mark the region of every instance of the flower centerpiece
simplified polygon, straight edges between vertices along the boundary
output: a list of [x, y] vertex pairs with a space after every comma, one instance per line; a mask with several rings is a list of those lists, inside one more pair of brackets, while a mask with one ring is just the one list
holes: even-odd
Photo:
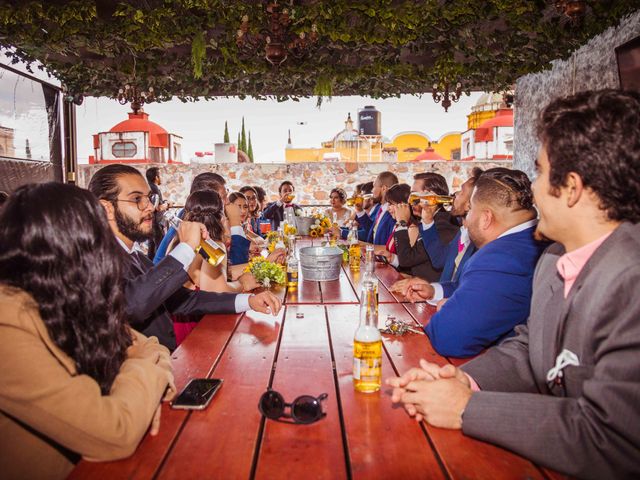
[[313, 214], [314, 223], [310, 228], [309, 233], [312, 238], [317, 238], [321, 237], [330, 229], [332, 225], [332, 221], [325, 215], [320, 213]]
[[250, 273], [255, 277], [256, 281], [266, 288], [270, 288], [273, 285], [284, 285], [286, 282], [286, 273], [283, 267], [275, 263], [271, 262], [260, 256], [257, 256], [248, 263], [244, 270], [245, 273]]

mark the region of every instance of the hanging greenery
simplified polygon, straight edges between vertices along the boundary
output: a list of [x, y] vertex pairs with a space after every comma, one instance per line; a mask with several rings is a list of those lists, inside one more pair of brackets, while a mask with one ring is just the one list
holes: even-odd
[[125, 83], [137, 83], [144, 89], [152, 85], [157, 101], [166, 101], [175, 96], [185, 101], [234, 95], [283, 100], [314, 95], [321, 97], [356, 94], [383, 97], [429, 92], [434, 82], [461, 82], [465, 90], [500, 90], [510, 87], [520, 75], [548, 68], [552, 59], [564, 58], [588, 40], [638, 8], [638, 0], [617, 0], [613, 2], [588, 1], [584, 18], [572, 23], [556, 7], [554, 1], [508, 0], [432, 0], [422, 1], [373, 0], [293, 1], [291, 31], [308, 34], [315, 25], [319, 39], [305, 56], [290, 55], [278, 68], [265, 61], [264, 46], [251, 49], [238, 47], [237, 34], [243, 15], [248, 15], [250, 32], [258, 32], [267, 25], [262, 3], [246, 0], [112, 0], [89, 2], [82, 0], [27, 0], [20, 2], [5, 2], [0, 8], [0, 46], [6, 47], [12, 62], [42, 62], [46, 70], [63, 81], [70, 93], [114, 97]]

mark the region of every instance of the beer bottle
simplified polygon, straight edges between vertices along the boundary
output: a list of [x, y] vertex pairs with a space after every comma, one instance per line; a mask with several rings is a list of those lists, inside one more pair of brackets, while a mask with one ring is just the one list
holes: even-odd
[[[198, 253], [212, 266], [218, 266], [224, 259], [226, 254], [223, 248], [216, 242], [210, 239], [201, 239], [199, 246], [196, 249], [196, 253]], [[167, 212], [164, 216], [165, 220], [177, 231], [183, 221], [175, 214]]]
[[419, 202], [423, 202], [430, 206], [453, 204], [454, 196], [439, 195], [428, 192], [411, 192], [408, 202], [410, 204], [416, 204]]
[[377, 315], [378, 299], [378, 284], [379, 282], [377, 277], [375, 274], [375, 261], [374, 246], [370, 244], [366, 246], [365, 253], [365, 269], [364, 274], [362, 280], [362, 287], [363, 291], [362, 295], [364, 295], [364, 289], [366, 284], [371, 283], [373, 286], [374, 292], [376, 299], [376, 313]]
[[293, 234], [288, 237], [288, 247], [289, 249], [286, 261], [287, 265], [287, 287], [290, 289], [296, 289], [298, 286], [299, 268], [299, 264], [296, 252], [295, 237]]
[[351, 270], [356, 271], [360, 271], [361, 257], [361, 249], [358, 238], [358, 231], [356, 225], [352, 225], [347, 238], [348, 244], [349, 262], [349, 266]]
[[354, 387], [358, 392], [371, 393], [378, 391], [381, 386], [382, 368], [382, 337], [377, 327], [378, 319], [378, 313], [377, 296], [372, 282], [363, 282], [360, 310], [360, 324], [354, 335], [354, 358], [353, 377]]

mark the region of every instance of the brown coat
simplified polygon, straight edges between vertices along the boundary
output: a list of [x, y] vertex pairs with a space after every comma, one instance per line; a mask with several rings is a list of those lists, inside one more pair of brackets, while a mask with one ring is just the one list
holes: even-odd
[[66, 477], [80, 457], [95, 461], [115, 460], [131, 455], [146, 431], [167, 386], [173, 384], [169, 353], [155, 338], [147, 338], [133, 331], [134, 345], [130, 347], [109, 395], [102, 396], [97, 382], [89, 376], [77, 374], [74, 362], [53, 343], [31, 297], [23, 292], [12, 292], [0, 285], [0, 357], [3, 363], [0, 369], [0, 471], [4, 479], [21, 479], [25, 478], [54, 479]]

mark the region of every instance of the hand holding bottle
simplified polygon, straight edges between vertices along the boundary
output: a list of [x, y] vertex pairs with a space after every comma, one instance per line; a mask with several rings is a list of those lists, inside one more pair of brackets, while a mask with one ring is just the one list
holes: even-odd
[[197, 222], [181, 221], [177, 231], [180, 242], [187, 243], [191, 248], [195, 250], [199, 247], [201, 240], [205, 240], [209, 238], [208, 232], [206, 228], [203, 224]]

